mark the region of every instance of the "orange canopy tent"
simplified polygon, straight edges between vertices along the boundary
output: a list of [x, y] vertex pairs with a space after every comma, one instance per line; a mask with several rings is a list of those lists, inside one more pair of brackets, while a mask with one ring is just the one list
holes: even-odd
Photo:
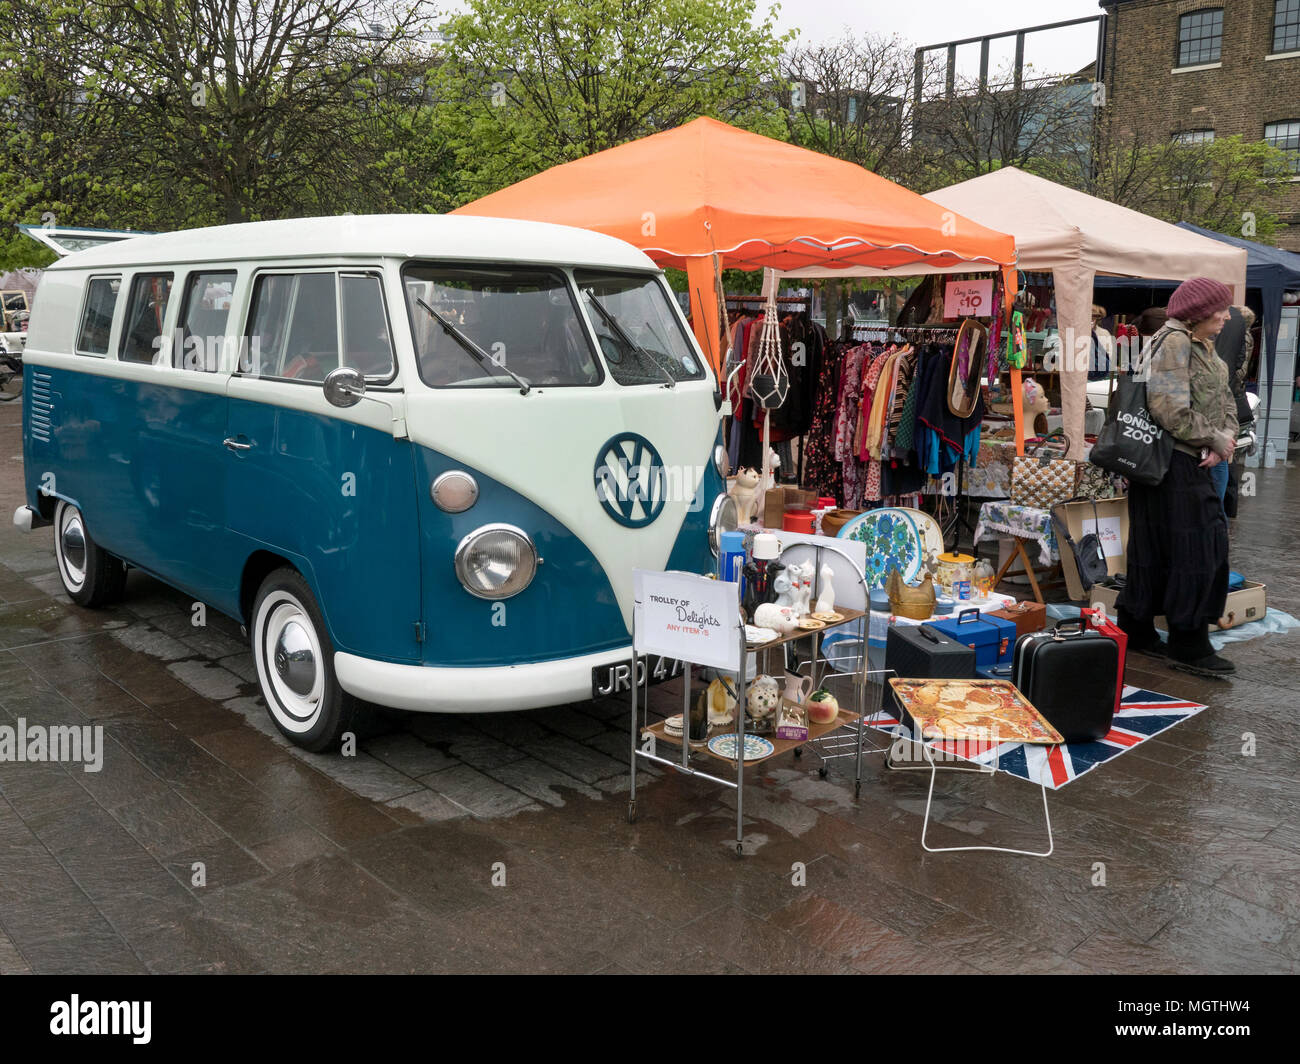
[[[703, 117], [685, 125], [557, 166], [459, 208], [455, 213], [543, 221], [590, 229], [620, 238], [640, 248], [659, 265], [686, 269], [693, 325], [700, 346], [719, 372], [724, 354], [718, 333], [714, 254], [723, 268], [792, 270], [807, 266], [896, 268], [914, 265], [958, 271], [973, 264], [1002, 267], [1010, 295], [1016, 283], [1014, 238], [979, 224], [856, 165]], [[1012, 394], [1019, 408], [1019, 387]]]

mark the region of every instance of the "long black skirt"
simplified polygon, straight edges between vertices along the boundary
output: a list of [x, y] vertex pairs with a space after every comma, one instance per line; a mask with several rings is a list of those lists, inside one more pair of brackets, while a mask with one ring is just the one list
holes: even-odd
[[1216, 621], [1224, 614], [1229, 576], [1227, 522], [1208, 468], [1201, 468], [1196, 458], [1175, 450], [1170, 467], [1161, 483], [1153, 488], [1131, 483], [1129, 493], [1130, 528], [1127, 549], [1127, 582], [1116, 603], [1138, 619], [1164, 614], [1171, 629], [1194, 631]]

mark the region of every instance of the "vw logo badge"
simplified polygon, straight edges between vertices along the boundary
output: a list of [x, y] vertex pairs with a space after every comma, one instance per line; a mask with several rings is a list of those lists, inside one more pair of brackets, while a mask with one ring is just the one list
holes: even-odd
[[630, 528], [639, 528], [649, 525], [660, 515], [666, 502], [666, 473], [659, 454], [648, 440], [634, 433], [622, 433], [611, 438], [599, 451], [595, 466], [594, 475], [597, 497], [607, 514], [618, 523]]

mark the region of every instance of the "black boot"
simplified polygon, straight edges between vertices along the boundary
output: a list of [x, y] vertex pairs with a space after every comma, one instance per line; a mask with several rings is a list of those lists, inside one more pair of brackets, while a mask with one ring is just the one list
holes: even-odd
[[1235, 665], [1215, 652], [1208, 636], [1208, 625], [1194, 630], [1171, 629], [1169, 651], [1172, 662], [1189, 671], [1210, 677], [1223, 678], [1235, 672]]
[[1167, 650], [1158, 633], [1151, 617], [1139, 618], [1120, 606], [1117, 610], [1117, 624], [1128, 636], [1127, 650], [1131, 652], [1163, 657], [1167, 655]]

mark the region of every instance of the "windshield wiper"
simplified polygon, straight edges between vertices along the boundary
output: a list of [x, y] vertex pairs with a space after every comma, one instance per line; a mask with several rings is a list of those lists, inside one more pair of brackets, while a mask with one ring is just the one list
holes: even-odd
[[507, 367], [503, 362], [499, 362], [479, 346], [454, 324], [445, 318], [420, 297], [416, 296], [415, 301], [433, 317], [460, 346], [475, 358], [483, 368], [487, 369], [491, 366], [502, 370], [520, 385], [521, 394], [527, 395], [531, 387], [528, 381]]
[[595, 295], [593, 290], [589, 288], [585, 292], [591, 305], [596, 309], [608, 327], [613, 330], [619, 340], [630, 350], [640, 355], [659, 371], [666, 381], [666, 386], [671, 389], [675, 387], [676, 381], [651, 352], [633, 341], [616, 319], [599, 301]]

